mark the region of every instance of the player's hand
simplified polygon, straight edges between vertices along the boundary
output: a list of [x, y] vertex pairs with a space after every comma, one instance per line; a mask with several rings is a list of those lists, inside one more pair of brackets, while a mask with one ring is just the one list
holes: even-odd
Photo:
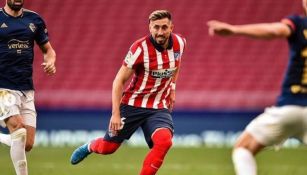
[[109, 131], [112, 133], [109, 133], [113, 136], [119, 135], [118, 134], [118, 133], [123, 127], [125, 123], [124, 122], [125, 118], [121, 118], [119, 114], [113, 114], [111, 117], [109, 125]]
[[47, 75], [54, 75], [56, 73], [56, 69], [55, 62], [53, 61], [45, 61], [40, 65], [42, 65], [45, 73], [47, 73]]
[[174, 107], [175, 101], [175, 96], [176, 98], [175, 91], [176, 90], [171, 90], [170, 93], [170, 98], [169, 107], [168, 107], [170, 112], [172, 112]]
[[222, 22], [215, 20], [210, 20], [212, 21], [208, 21], [207, 24], [209, 28], [209, 35], [213, 36], [214, 35], [216, 34], [224, 36], [228, 36], [234, 34], [234, 26], [227, 23]]

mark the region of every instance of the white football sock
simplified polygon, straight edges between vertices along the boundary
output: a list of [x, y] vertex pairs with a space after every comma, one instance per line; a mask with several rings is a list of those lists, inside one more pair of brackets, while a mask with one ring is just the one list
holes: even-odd
[[0, 142], [8, 146], [11, 146], [11, 136], [8, 134], [4, 134], [0, 133]]
[[27, 164], [26, 156], [25, 153], [26, 135], [26, 129], [22, 128], [11, 133], [11, 140], [12, 138], [10, 153], [13, 164], [17, 175], [28, 175]]
[[233, 151], [232, 158], [233, 162], [236, 173], [236, 175], [256, 175], [257, 173], [257, 167], [255, 159], [252, 153], [248, 150], [244, 148], [237, 148]]

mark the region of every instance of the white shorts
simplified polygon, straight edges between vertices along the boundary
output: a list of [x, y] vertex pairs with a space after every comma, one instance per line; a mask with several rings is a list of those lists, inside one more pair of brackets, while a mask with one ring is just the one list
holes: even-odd
[[307, 144], [307, 107], [298, 106], [290, 105], [286, 105], [288, 106], [266, 108], [264, 112], [256, 118], [246, 127], [246, 131], [252, 135], [257, 141], [266, 146], [277, 145], [283, 143], [287, 139], [291, 137], [297, 138], [304, 143]]
[[24, 92], [14, 90], [4, 89], [0, 89], [0, 125], [4, 127], [6, 126], [4, 120], [14, 115], [21, 115], [23, 120], [23, 123], [26, 125], [31, 126], [36, 128], [36, 117], [37, 115], [34, 104], [34, 92], [33, 90], [27, 91], [22, 91]]

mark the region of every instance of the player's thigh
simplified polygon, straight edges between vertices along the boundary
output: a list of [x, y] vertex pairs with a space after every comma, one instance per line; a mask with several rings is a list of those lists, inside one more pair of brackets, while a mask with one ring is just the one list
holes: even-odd
[[12, 133], [17, 130], [24, 127], [23, 122], [22, 116], [20, 115], [14, 115], [12, 116], [11, 116], [5, 119], [5, 123], [10, 133]]
[[142, 124], [145, 121], [147, 113], [146, 109], [133, 107], [134, 106], [125, 105], [121, 105], [120, 110], [121, 114], [121, 118], [122, 118], [124, 123], [123, 127], [118, 133], [116, 136], [113, 136], [109, 129], [107, 131], [104, 137], [104, 139], [112, 142], [120, 143], [126, 140], [130, 139], [130, 138], [133, 134]]
[[251, 135], [261, 144], [267, 146], [275, 145], [279, 144], [283, 142], [288, 138], [295, 135], [297, 133], [302, 129], [301, 126], [302, 121], [301, 120], [303, 113], [302, 108], [297, 106], [285, 106], [281, 107], [271, 107], [266, 109], [264, 113], [263, 113], [257, 117], [246, 127], [245, 131]]
[[249, 133], [245, 131], [240, 136], [234, 146], [234, 149], [242, 147], [249, 150], [253, 155], [255, 155], [266, 146], [263, 145], [259, 142]]
[[20, 111], [22, 118], [23, 116], [23, 121], [25, 125], [30, 126], [36, 128], [37, 117], [37, 113], [35, 108], [34, 99], [34, 91], [32, 90], [30, 91], [26, 91], [25, 90], [24, 95], [21, 99], [21, 106]]
[[153, 146], [152, 139], [151, 139], [154, 132], [158, 129], [162, 128], [166, 128], [170, 130], [173, 134], [174, 129], [172, 117], [169, 111], [165, 109], [161, 109], [163, 110], [153, 110], [151, 115], [146, 120], [142, 125], [142, 130], [143, 130], [146, 141], [149, 147], [151, 147]]

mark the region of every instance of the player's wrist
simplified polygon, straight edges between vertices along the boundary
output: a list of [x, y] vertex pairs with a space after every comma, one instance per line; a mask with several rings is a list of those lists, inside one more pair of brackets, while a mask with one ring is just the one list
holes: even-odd
[[173, 91], [177, 90], [176, 89], [176, 83], [175, 82], [171, 82], [170, 85], [170, 89]]

